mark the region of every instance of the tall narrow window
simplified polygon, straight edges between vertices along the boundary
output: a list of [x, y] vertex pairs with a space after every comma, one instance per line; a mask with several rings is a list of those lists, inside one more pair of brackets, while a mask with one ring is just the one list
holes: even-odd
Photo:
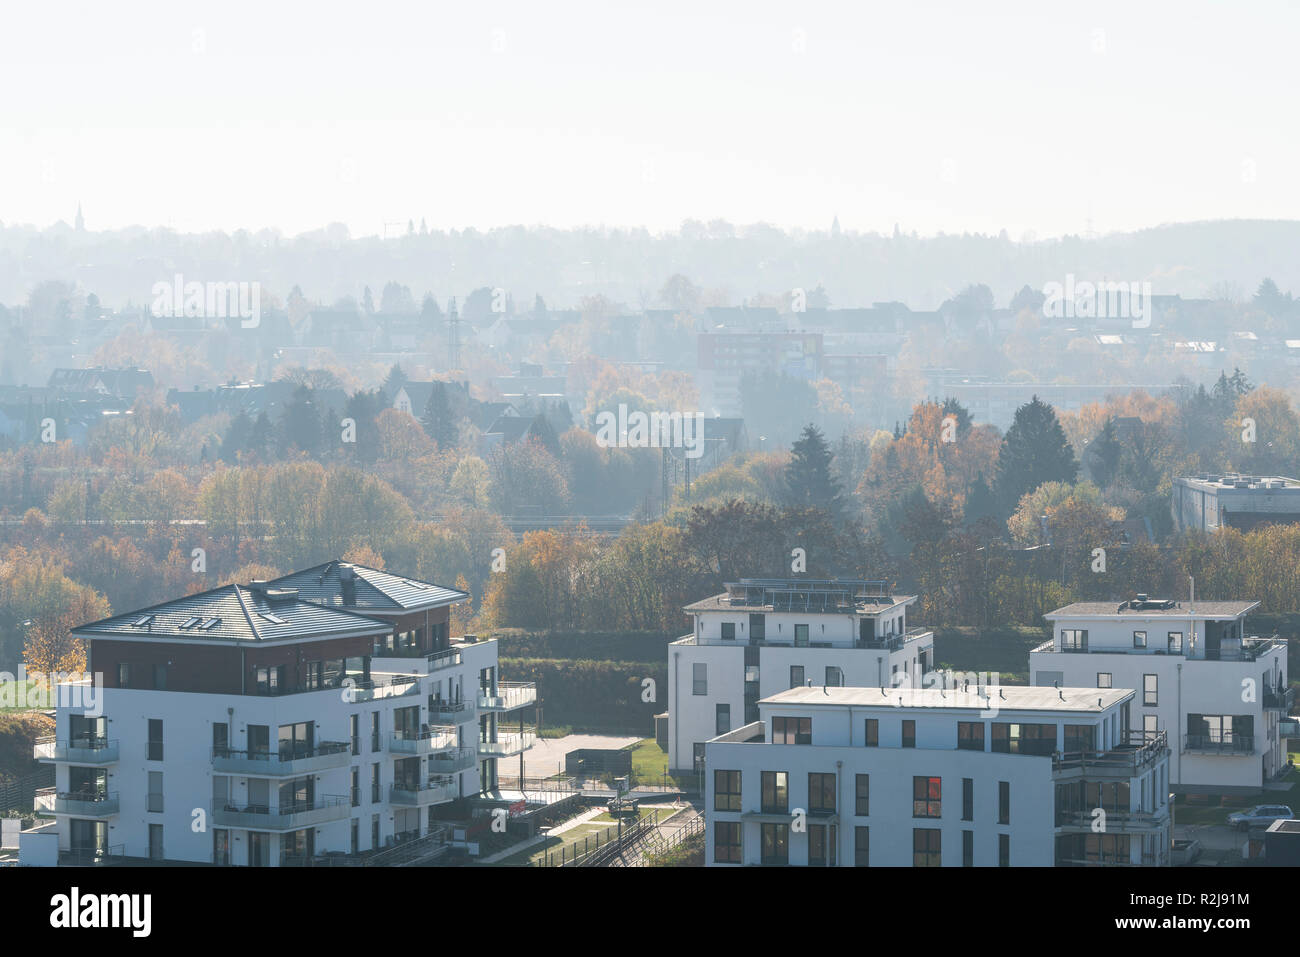
[[864, 734], [864, 744], [868, 747], [877, 747], [879, 743], [879, 731], [878, 727], [879, 723], [878, 719], [870, 718], [865, 719]]
[[974, 781], [970, 778], [963, 778], [962, 787], [962, 820], [967, 821], [974, 821], [973, 811], [974, 795]]
[[707, 664], [698, 662], [692, 664], [692, 679], [693, 683], [692, 690], [693, 695], [701, 696], [708, 694], [707, 673]]
[[1154, 674], [1143, 674], [1143, 691], [1144, 695], [1143, 702], [1144, 706], [1158, 706], [1158, 675]]
[[805, 683], [805, 670], [803, 666], [790, 666], [790, 688], [804, 687]]
[[147, 760], [154, 761], [163, 761], [163, 721], [159, 719], [148, 719], [148, 737]]
[[902, 721], [902, 747], [907, 748], [915, 748], [915, 720], [910, 719]]
[[999, 781], [998, 786], [999, 802], [998, 823], [1004, 825], [1010, 824], [1010, 782], [1004, 781]]
[[870, 776], [866, 774], [856, 774], [855, 779], [855, 815], [860, 816], [869, 816], [870, 810]]

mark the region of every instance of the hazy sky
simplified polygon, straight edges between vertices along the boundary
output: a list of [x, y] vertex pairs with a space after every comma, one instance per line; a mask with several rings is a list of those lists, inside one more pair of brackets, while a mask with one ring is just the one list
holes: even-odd
[[1293, 44], [1300, 33], [1300, 4], [1283, 2], [873, 3], [656, 2], [651, 4], [541, 2], [164, 3], [7, 3], [0, 18], [0, 222], [70, 222], [80, 199], [92, 230], [139, 223], [187, 230], [278, 227], [291, 234], [340, 220], [361, 236], [425, 217], [432, 228], [597, 224], [672, 229], [687, 217], [825, 228], [837, 213], [844, 229], [963, 232], [1111, 232], [1176, 221], [1221, 218], [1300, 218], [1300, 129]]

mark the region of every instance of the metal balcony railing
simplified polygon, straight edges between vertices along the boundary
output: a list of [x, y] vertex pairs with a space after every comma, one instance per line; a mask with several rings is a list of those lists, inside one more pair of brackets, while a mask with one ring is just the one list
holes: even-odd
[[458, 745], [458, 732], [454, 725], [425, 727], [419, 732], [394, 731], [390, 737], [389, 750], [393, 753], [408, 755], [428, 755], [454, 748]]
[[1255, 752], [1255, 739], [1253, 735], [1240, 735], [1229, 733], [1217, 735], [1188, 734], [1184, 736], [1183, 751], [1189, 753], [1236, 755], [1249, 755]]
[[258, 805], [213, 807], [213, 820], [218, 826], [256, 830], [293, 830], [347, 818], [350, 812], [350, 802], [346, 796], [320, 796], [313, 801], [288, 804], [274, 808]]
[[345, 766], [349, 763], [351, 747], [348, 742], [322, 742], [314, 747], [285, 748], [275, 751], [249, 751], [218, 747], [211, 750], [211, 758], [214, 771], [255, 776], [289, 776]]
[[36, 790], [34, 802], [34, 810], [57, 814], [67, 814], [82, 817], [98, 818], [112, 816], [118, 814], [120, 809], [118, 792], [87, 790], [71, 792], [60, 792], [55, 788], [44, 788]]

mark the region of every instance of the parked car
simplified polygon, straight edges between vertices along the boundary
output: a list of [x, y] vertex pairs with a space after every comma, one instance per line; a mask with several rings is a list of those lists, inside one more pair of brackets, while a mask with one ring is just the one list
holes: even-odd
[[1192, 864], [1201, 856], [1202, 846], [1198, 839], [1188, 839], [1186, 840], [1174, 840], [1172, 849], [1171, 862], [1173, 866], [1184, 866]]
[[1291, 808], [1283, 805], [1258, 805], [1249, 809], [1228, 815], [1227, 824], [1240, 830], [1246, 830], [1252, 827], [1266, 827], [1274, 821], [1281, 819], [1290, 819], [1294, 816]]

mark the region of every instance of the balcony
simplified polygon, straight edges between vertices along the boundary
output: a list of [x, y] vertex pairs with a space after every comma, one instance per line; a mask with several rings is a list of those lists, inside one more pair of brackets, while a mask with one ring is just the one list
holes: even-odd
[[1144, 732], [1129, 732], [1125, 743], [1107, 751], [1057, 752], [1052, 755], [1054, 777], [1071, 777], [1077, 774], [1086, 778], [1105, 777], [1133, 778], [1143, 773], [1165, 756], [1168, 750], [1167, 733], [1163, 731], [1149, 735]]
[[389, 802], [394, 805], [406, 807], [422, 807], [446, 803], [456, 800], [460, 795], [457, 781], [454, 777], [441, 776], [431, 779], [412, 789], [396, 786], [390, 787]]
[[59, 792], [54, 788], [43, 788], [36, 791], [34, 805], [35, 810], [60, 815], [66, 814], [84, 818], [106, 818], [119, 814], [119, 798], [117, 792], [82, 791], [74, 792]]
[[38, 760], [52, 762], [63, 762], [84, 765], [105, 765], [115, 763], [119, 760], [119, 750], [118, 741], [99, 737], [80, 737], [69, 740], [59, 741], [54, 734], [38, 738], [33, 749], [33, 756]]
[[477, 759], [477, 753], [474, 748], [464, 747], [457, 747], [430, 755], [428, 762], [429, 771], [436, 775], [448, 775], [474, 767]]
[[1090, 832], [1101, 825], [1096, 822], [1104, 821], [1104, 832], [1109, 833], [1125, 833], [1157, 831], [1168, 825], [1170, 820], [1167, 808], [1161, 812], [1105, 810], [1104, 819], [1093, 810], [1057, 811], [1055, 826], [1063, 830], [1082, 830]]
[[275, 808], [257, 805], [252, 805], [242, 808], [232, 805], [213, 809], [213, 820], [216, 826], [248, 830], [271, 831], [289, 831], [347, 819], [350, 812], [350, 803], [348, 798], [340, 796], [324, 796], [312, 801]]
[[1212, 754], [1235, 756], [1251, 755], [1255, 752], [1254, 735], [1234, 735], [1230, 733], [1225, 735], [1184, 735], [1183, 753]]
[[481, 711], [502, 712], [536, 704], [537, 696], [535, 682], [512, 682], [500, 681], [495, 692], [489, 693], [479, 693], [478, 706]]
[[1281, 711], [1284, 715], [1289, 714], [1294, 704], [1295, 692], [1294, 688], [1279, 689], [1265, 690], [1263, 698], [1263, 705], [1266, 710]]
[[427, 727], [419, 732], [410, 732], [396, 731], [390, 736], [389, 751], [395, 754], [424, 756], [454, 748], [458, 745], [458, 734], [455, 726], [441, 726]]
[[430, 672], [456, 666], [462, 664], [462, 655], [460, 650], [456, 648], [450, 648], [432, 653], [426, 656], [427, 667]]
[[532, 747], [535, 742], [536, 734], [535, 729], [526, 729], [522, 731], [511, 732], [499, 731], [496, 741], [480, 741], [478, 745], [478, 754], [483, 757], [490, 758], [508, 757], [519, 754]]
[[314, 748], [288, 749], [279, 752], [263, 751], [244, 751], [225, 748], [213, 748], [211, 754], [213, 771], [255, 777], [287, 777], [348, 766], [350, 759], [350, 744], [341, 742], [322, 742]]
[[354, 702], [363, 702], [418, 694], [420, 690], [419, 675], [408, 675], [406, 676], [396, 676], [385, 679], [356, 681], [345, 689], [345, 701]]
[[436, 720], [443, 723], [457, 725], [469, 722], [477, 716], [477, 701], [473, 699], [466, 699], [458, 701], [451, 701], [429, 697], [428, 707], [430, 720]]

